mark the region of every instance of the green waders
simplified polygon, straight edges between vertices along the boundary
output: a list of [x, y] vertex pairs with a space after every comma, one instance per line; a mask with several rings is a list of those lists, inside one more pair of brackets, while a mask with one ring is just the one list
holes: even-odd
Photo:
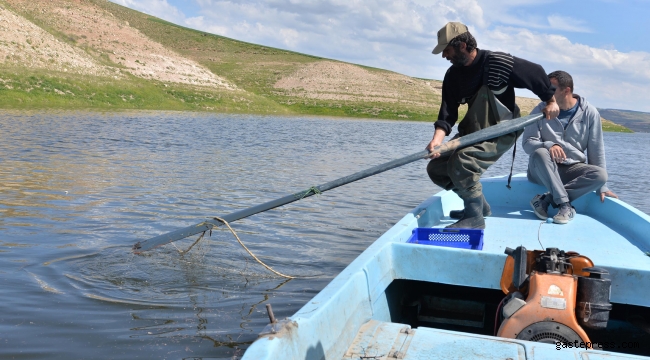
[[[465, 216], [457, 223], [450, 226], [457, 227], [484, 228], [482, 186], [479, 181], [482, 174], [514, 145], [521, 131], [508, 134], [460, 149], [448, 155], [444, 155], [430, 161], [427, 167], [427, 173], [433, 182], [446, 190], [453, 190], [465, 202]], [[513, 114], [502, 104], [495, 97], [491, 90], [484, 84], [469, 102], [469, 108], [465, 116], [458, 126], [459, 133], [456, 137], [466, 135], [498, 123], [503, 120], [513, 119]], [[477, 217], [476, 221], [466, 221], [471, 217]], [[518, 108], [516, 108], [514, 118], [519, 116]]]

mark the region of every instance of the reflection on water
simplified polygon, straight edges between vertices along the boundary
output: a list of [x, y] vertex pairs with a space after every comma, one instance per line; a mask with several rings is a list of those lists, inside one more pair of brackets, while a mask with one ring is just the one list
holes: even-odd
[[[178, 253], [194, 241], [190, 238], [136, 257], [129, 249], [134, 242], [198, 222], [208, 216], [220, 216], [422, 150], [433, 132], [431, 123], [242, 116], [154, 112], [131, 114], [66, 113], [46, 114], [6, 113], [0, 120], [0, 274], [1, 286], [0, 357], [43, 358], [89, 358], [104, 353], [115, 359], [160, 358], [231, 358], [239, 356], [267, 322], [264, 305], [271, 302], [278, 319], [293, 314], [385, 230], [424, 199], [439, 190], [426, 178], [424, 160], [232, 224], [244, 242], [266, 263], [281, 272], [306, 277], [290, 281], [272, 276], [246, 255], [227, 230], [217, 229], [187, 254]], [[650, 214], [650, 204], [644, 190], [649, 187], [647, 169], [628, 159], [647, 157], [649, 134], [607, 134], [606, 138], [610, 185], [624, 200]], [[506, 155], [486, 175], [502, 175], [509, 171], [511, 155]], [[514, 171], [525, 172], [526, 157], [519, 147]]]

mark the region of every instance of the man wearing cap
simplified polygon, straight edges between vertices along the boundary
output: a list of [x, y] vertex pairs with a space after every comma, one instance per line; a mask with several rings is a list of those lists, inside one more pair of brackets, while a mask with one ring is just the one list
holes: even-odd
[[464, 24], [457, 22], [449, 22], [438, 33], [438, 44], [433, 50], [433, 54], [442, 53], [442, 57], [450, 61], [452, 65], [447, 71], [443, 81], [441, 105], [433, 137], [426, 149], [431, 152], [431, 160], [427, 167], [428, 175], [435, 184], [447, 190], [454, 190], [463, 201], [465, 210], [451, 212], [450, 217], [459, 219], [456, 223], [446, 226], [452, 228], [470, 228], [481, 229], [485, 228], [484, 216], [491, 215], [490, 208], [482, 193], [482, 186], [479, 181], [482, 174], [508, 150], [514, 145], [520, 132], [516, 132], [460, 149], [449, 155], [443, 155], [433, 152], [434, 148], [442, 143], [458, 119], [458, 109], [460, 104], [468, 104], [468, 111], [458, 126], [458, 136], [463, 136], [490, 126], [501, 121], [519, 117], [519, 110], [515, 103], [515, 88], [526, 88], [533, 92], [546, 104], [542, 110], [548, 119], [556, 117], [559, 113], [559, 108], [554, 99], [554, 88], [540, 65], [500, 52], [492, 52], [478, 49], [476, 41]]

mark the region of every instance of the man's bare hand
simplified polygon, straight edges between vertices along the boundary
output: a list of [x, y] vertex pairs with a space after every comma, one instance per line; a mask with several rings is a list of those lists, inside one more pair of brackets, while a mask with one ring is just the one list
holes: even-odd
[[434, 137], [425, 149], [430, 152], [429, 157], [430, 159], [434, 159], [440, 157], [441, 153], [436, 153], [434, 152], [434, 148], [440, 145], [441, 145], [442, 141], [439, 140]]
[[551, 159], [557, 163], [561, 163], [565, 161], [566, 160], [566, 156], [561, 146], [556, 144], [551, 147], [549, 151], [550, 153]]
[[601, 202], [604, 202], [605, 197], [617, 198], [618, 200], [618, 196], [613, 192], [611, 191], [608, 191], [600, 193], [600, 196]]
[[446, 135], [445, 131], [442, 129], [437, 127], [435, 131], [432, 139], [426, 148], [427, 151], [429, 151], [429, 157], [430, 159], [434, 159], [440, 157], [440, 153], [434, 151], [434, 148], [442, 144], [443, 141]]
[[556, 118], [559, 115], [560, 109], [558, 105], [555, 101], [550, 101], [549, 103], [548, 101], [542, 112], [546, 115], [546, 119], [549, 120]]

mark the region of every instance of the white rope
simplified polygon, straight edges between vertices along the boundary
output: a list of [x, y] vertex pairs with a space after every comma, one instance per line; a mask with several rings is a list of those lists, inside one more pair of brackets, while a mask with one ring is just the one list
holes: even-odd
[[[250, 255], [260, 264], [270, 271], [279, 276], [289, 279], [293, 279], [296, 277], [283, 274], [273, 269], [267, 265], [254, 255], [244, 244], [229, 224], [228, 222], [223, 219], [218, 217], [214, 217], [214, 219], [220, 221], [225, 224], [234, 236], [239, 243], [248, 253]], [[183, 251], [177, 248], [178, 251], [182, 254], [189, 252], [192, 248], [195, 245], [205, 236], [205, 230], [199, 237], [187, 250]]]

